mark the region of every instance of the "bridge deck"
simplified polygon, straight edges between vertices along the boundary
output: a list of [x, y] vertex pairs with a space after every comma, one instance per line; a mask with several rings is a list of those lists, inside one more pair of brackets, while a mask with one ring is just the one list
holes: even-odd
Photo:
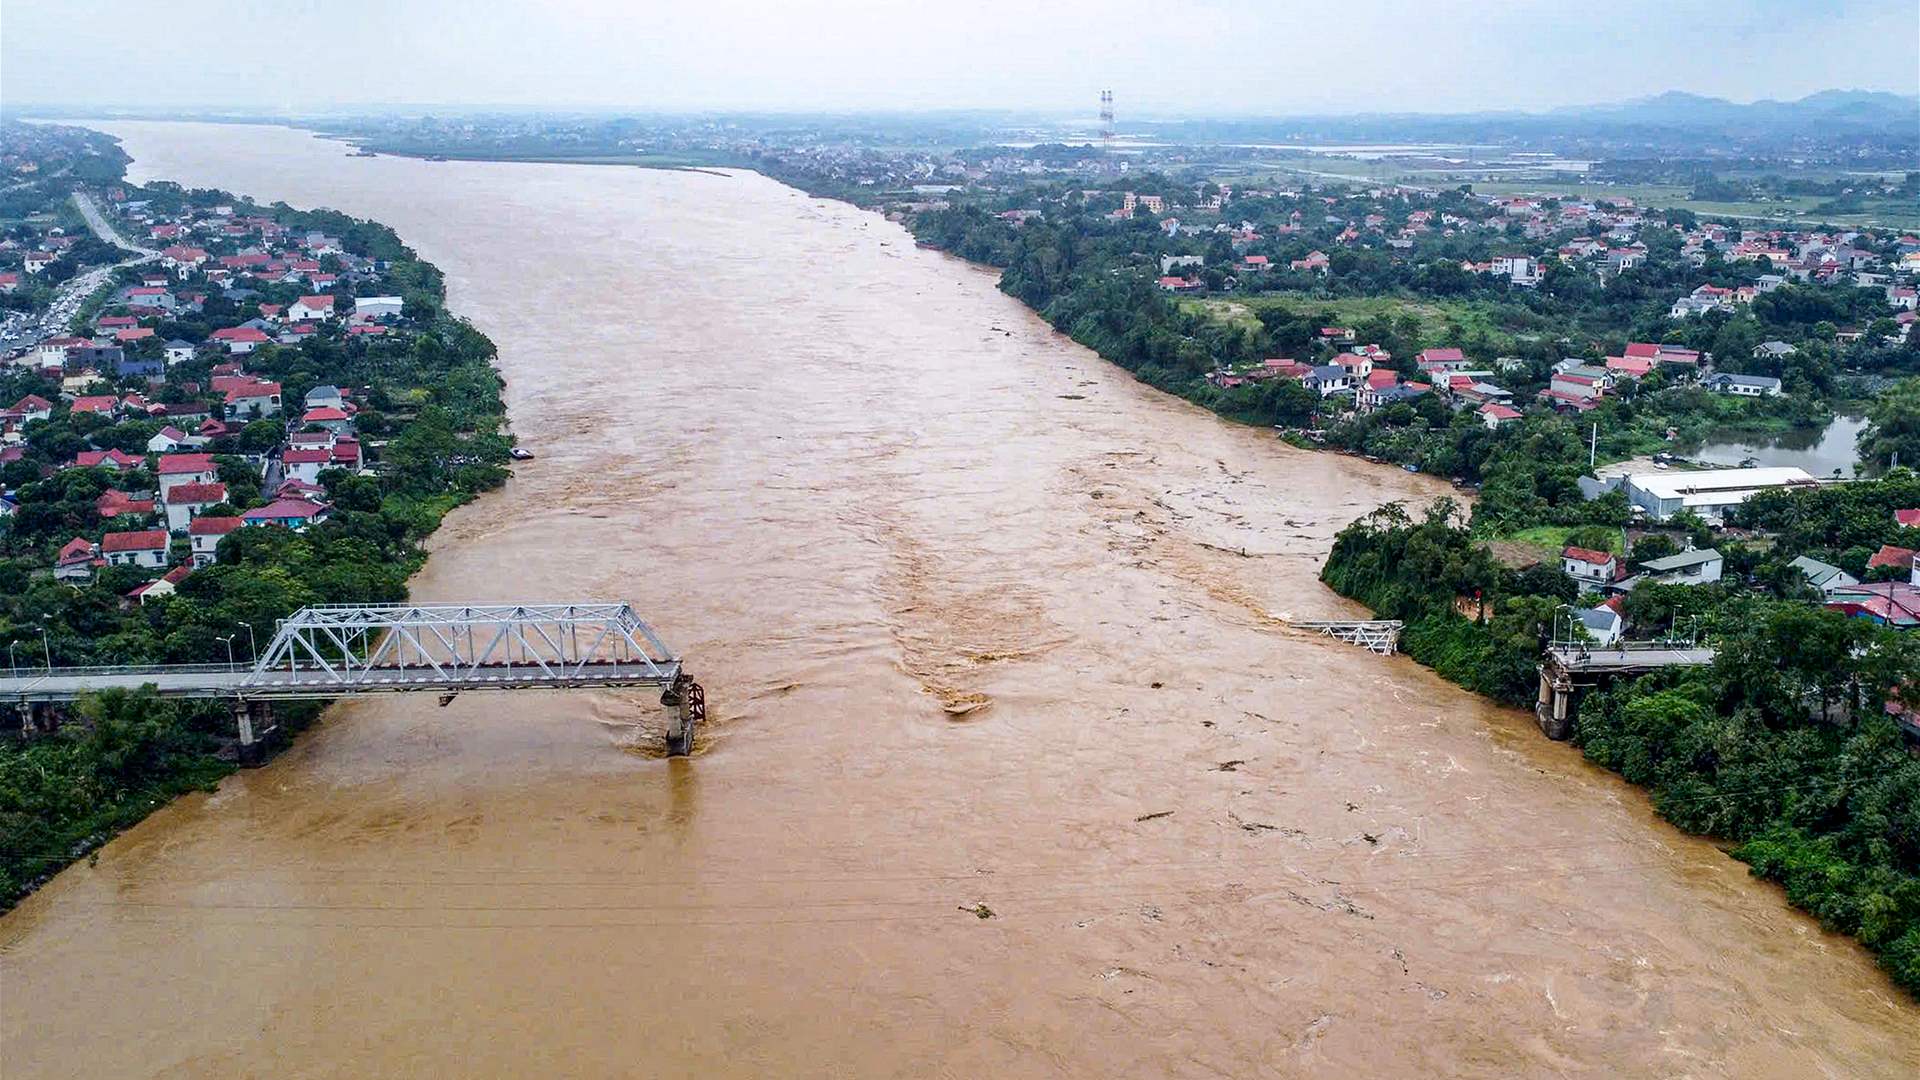
[[1598, 674], [1623, 674], [1648, 671], [1675, 666], [1701, 666], [1713, 663], [1716, 654], [1714, 649], [1677, 647], [1661, 648], [1587, 648], [1556, 646], [1547, 650], [1550, 659], [1568, 672], [1590, 672]]
[[47, 669], [0, 672], [0, 702], [65, 702], [85, 693], [117, 688], [130, 690], [151, 684], [162, 697], [246, 699], [325, 699], [380, 692], [440, 692], [545, 689], [561, 690], [670, 685], [679, 677], [680, 663], [671, 660], [650, 662], [598, 662], [544, 670], [534, 663], [490, 664], [438, 670], [425, 666], [386, 666], [333, 673], [317, 670], [255, 672], [251, 667], [228, 668], [187, 665], [178, 667]]

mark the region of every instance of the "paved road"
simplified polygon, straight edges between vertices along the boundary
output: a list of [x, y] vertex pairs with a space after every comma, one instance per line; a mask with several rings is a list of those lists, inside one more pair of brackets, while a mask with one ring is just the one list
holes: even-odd
[[140, 256], [123, 262], [119, 265], [131, 265], [158, 257], [160, 253], [156, 249], [145, 247], [123, 237], [104, 216], [89, 194], [77, 189], [73, 194], [73, 200], [95, 235], [104, 242], [135, 252]]
[[1549, 651], [1570, 671], [1616, 672], [1649, 670], [1672, 666], [1700, 666], [1710, 664], [1715, 660], [1715, 650], [1706, 648], [1639, 649], [1593, 648], [1583, 650], [1557, 647]]
[[89, 296], [110, 282], [112, 272], [118, 268], [141, 264], [159, 258], [159, 251], [126, 240], [113, 228], [90, 197], [85, 192], [75, 191], [73, 200], [95, 235], [105, 242], [135, 253], [132, 257], [110, 266], [98, 267], [76, 276], [61, 287], [46, 311], [0, 337], [0, 351], [10, 352], [16, 349], [31, 349], [46, 339], [66, 334], [71, 321]]

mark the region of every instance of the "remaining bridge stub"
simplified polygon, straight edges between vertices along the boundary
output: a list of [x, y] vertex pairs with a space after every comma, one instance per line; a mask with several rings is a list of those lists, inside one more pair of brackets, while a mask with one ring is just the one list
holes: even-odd
[[70, 701], [84, 693], [149, 686], [162, 696], [233, 700], [244, 753], [258, 742], [254, 712], [273, 699], [329, 699], [360, 694], [428, 691], [447, 696], [463, 692], [658, 686], [677, 697], [677, 711], [669, 727], [669, 754], [690, 753], [695, 726], [704, 718], [704, 693], [682, 670], [681, 660], [625, 602], [588, 601], [552, 604], [325, 605], [302, 608], [283, 621], [252, 665], [185, 665], [136, 668], [41, 668], [0, 673], [0, 701], [31, 705]]

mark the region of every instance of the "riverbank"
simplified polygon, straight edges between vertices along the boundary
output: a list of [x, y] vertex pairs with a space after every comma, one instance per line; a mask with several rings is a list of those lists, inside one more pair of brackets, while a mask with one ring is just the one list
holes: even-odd
[[[187, 203], [179, 189], [105, 183], [153, 209], [227, 206], [223, 222], [266, 221], [297, 235], [329, 235], [336, 250], [377, 258], [383, 270], [360, 274], [355, 283], [404, 293], [409, 317], [391, 318], [372, 335], [320, 334], [299, 343], [268, 342], [235, 360], [221, 351], [166, 363], [163, 382], [142, 387], [157, 399], [189, 404], [217, 360], [245, 369], [297, 404], [309, 386], [343, 387], [354, 412], [346, 422], [370, 441], [324, 469], [309, 488], [319, 521], [301, 529], [245, 529], [217, 543], [218, 562], [199, 559], [152, 597], [126, 595], [160, 571], [104, 565], [71, 583], [44, 575], [54, 549], [80, 531], [116, 528], [94, 511], [93, 496], [103, 487], [154, 483], [147, 460], [106, 478], [67, 460], [91, 446], [143, 450], [164, 422], [136, 414], [81, 426], [65, 410], [27, 433], [17, 469], [20, 511], [0, 538], [0, 570], [12, 584], [0, 600], [0, 637], [32, 640], [50, 667], [233, 661], [221, 646], [253, 646], [280, 620], [307, 604], [391, 601], [407, 596], [406, 578], [426, 560], [424, 545], [450, 510], [505, 481], [508, 439], [499, 433], [505, 413], [491, 341], [446, 309], [443, 277], [383, 225], [332, 212], [259, 205], [229, 192], [201, 190]], [[177, 703], [137, 692], [82, 700], [66, 728], [51, 734], [22, 730], [0, 739], [0, 912], [181, 793], [210, 789], [234, 767], [232, 712], [222, 704]], [[239, 514], [284, 496], [262, 488], [257, 459], [283, 435], [278, 418], [264, 421], [266, 441], [247, 459], [227, 435], [200, 440], [221, 478], [211, 517], [239, 524]], [[181, 293], [199, 286], [210, 300], [198, 312], [169, 312], [155, 341], [240, 324], [251, 312], [214, 295], [219, 285], [182, 274]], [[283, 705], [269, 750], [283, 744], [319, 712], [317, 706]], [[58, 390], [31, 384], [36, 375], [15, 368], [0, 375], [0, 397]], [[144, 254], [116, 270], [161, 254], [127, 243], [80, 192], [90, 225]], [[186, 560], [186, 540], [178, 539], [166, 561]], [[275, 286], [262, 280], [245, 294], [257, 300]], [[103, 284], [100, 298], [127, 286]]]
[[[1783, 599], [1757, 596], [1743, 584], [1648, 585], [1627, 594], [1624, 609], [1642, 632], [1708, 633], [1719, 658], [1710, 666], [1625, 679], [1585, 694], [1570, 737], [1587, 759], [1642, 787], [1661, 816], [1681, 829], [1722, 843], [1755, 874], [1782, 885], [1787, 901], [1864, 944], [1894, 983], [1920, 999], [1920, 878], [1909, 836], [1920, 811], [1920, 760], [1882, 702], [1896, 702], [1917, 673], [1898, 631], [1825, 610], [1797, 591]], [[1525, 571], [1506, 570], [1443, 504], [1416, 519], [1393, 507], [1343, 529], [1322, 571], [1322, 581], [1383, 617], [1404, 620], [1403, 651], [1449, 681], [1520, 708], [1532, 704], [1542, 640], [1578, 596], [1555, 560]], [[1860, 482], [1854, 497], [1885, 487], [1884, 506], [1901, 505], [1914, 494], [1911, 480]], [[1817, 520], [1821, 510], [1810, 504], [1788, 512], [1804, 520]]]

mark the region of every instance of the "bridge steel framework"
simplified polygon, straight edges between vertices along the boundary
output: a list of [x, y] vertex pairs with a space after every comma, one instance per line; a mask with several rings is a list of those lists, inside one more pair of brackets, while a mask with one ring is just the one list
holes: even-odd
[[670, 755], [690, 753], [694, 729], [704, 717], [704, 691], [685, 673], [680, 659], [626, 602], [589, 601], [546, 604], [321, 605], [304, 608], [283, 621], [251, 666], [185, 665], [136, 668], [50, 668], [6, 672], [0, 679], [0, 702], [14, 701], [31, 729], [41, 709], [104, 689], [149, 686], [163, 696], [233, 700], [243, 760], [253, 757], [258, 738], [270, 725], [272, 700], [329, 699], [369, 693], [438, 692], [444, 704], [459, 692], [659, 687], [670, 714], [667, 742]]

